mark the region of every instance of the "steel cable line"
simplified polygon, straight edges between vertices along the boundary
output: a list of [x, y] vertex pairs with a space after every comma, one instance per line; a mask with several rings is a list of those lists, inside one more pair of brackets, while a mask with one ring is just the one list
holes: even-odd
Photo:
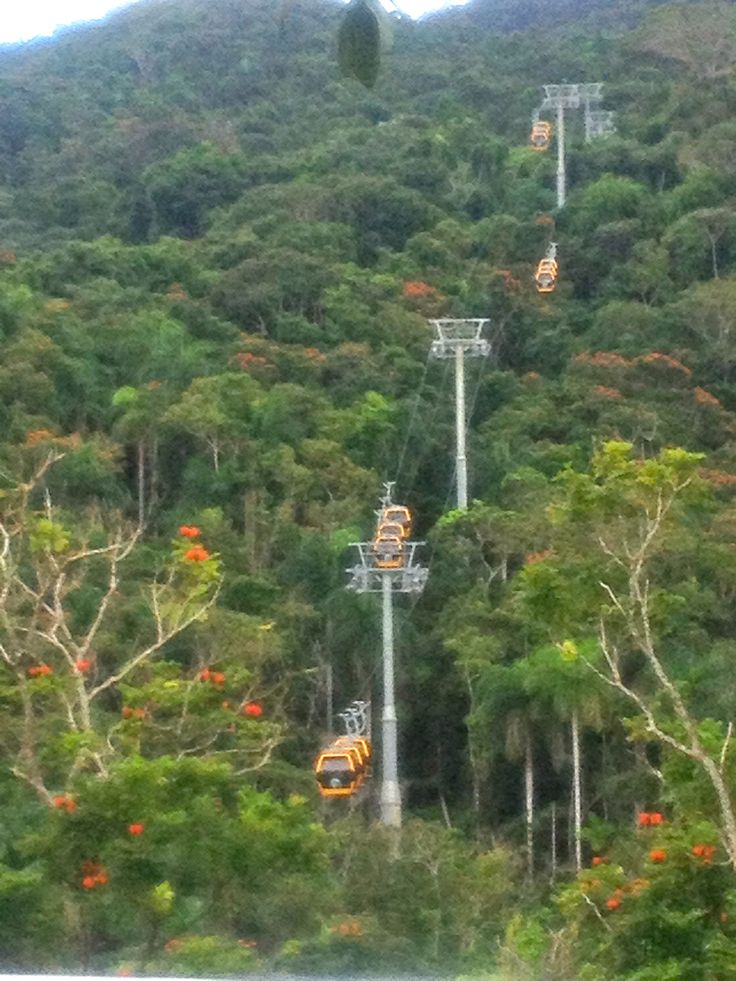
[[400, 453], [396, 471], [393, 482], [395, 486], [397, 484], [403, 467], [412, 433], [425, 385], [431, 359], [431, 350], [429, 350], [426, 357], [422, 374], [414, 400], [410, 415], [402, 448]]

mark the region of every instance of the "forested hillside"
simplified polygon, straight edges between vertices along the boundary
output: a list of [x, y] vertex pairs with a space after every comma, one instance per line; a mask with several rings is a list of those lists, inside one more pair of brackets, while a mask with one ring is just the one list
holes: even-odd
[[[415, 24], [392, 16], [392, 40], [373, 90], [339, 76], [335, 42], [344, 7], [326, 0], [144, 0], [101, 24], [0, 53], [0, 756], [0, 963], [6, 969], [168, 974], [407, 972], [450, 977], [727, 981], [736, 964], [736, 761], [733, 744], [736, 636], [736, 15], [732, 3], [478, 1]], [[369, 793], [358, 804], [319, 801], [311, 766], [327, 734], [329, 677], [336, 709], [356, 697], [380, 700], [380, 611], [374, 597], [346, 592], [349, 543], [370, 537], [384, 480], [413, 511], [431, 575], [422, 597], [396, 601], [401, 764], [406, 813], [397, 855]], [[601, 81], [618, 133], [585, 143], [580, 118], [568, 119], [568, 203], [555, 210], [555, 154], [528, 148], [529, 125], [544, 83]], [[454, 511], [452, 370], [429, 358], [430, 317], [490, 317], [491, 358], [468, 362], [470, 508]], [[534, 289], [533, 270], [552, 239], [558, 243], [559, 287], [546, 297]]]

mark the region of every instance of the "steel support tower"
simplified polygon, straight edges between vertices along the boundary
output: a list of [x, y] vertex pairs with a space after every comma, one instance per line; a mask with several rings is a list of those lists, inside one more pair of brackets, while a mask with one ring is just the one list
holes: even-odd
[[533, 121], [537, 121], [545, 110], [556, 111], [557, 163], [556, 183], [557, 187], [557, 207], [562, 209], [566, 200], [566, 177], [565, 110], [583, 108], [584, 116], [586, 143], [596, 137], [614, 133], [613, 112], [597, 109], [602, 97], [603, 82], [544, 85], [545, 96], [541, 105], [533, 114]]
[[358, 551], [358, 563], [347, 570], [351, 577], [347, 588], [359, 593], [382, 593], [383, 672], [382, 753], [382, 766], [380, 800], [381, 820], [384, 825], [397, 829], [401, 827], [402, 811], [399, 776], [398, 741], [398, 728], [395, 699], [394, 633], [393, 614], [393, 593], [421, 593], [428, 578], [428, 568], [419, 564], [415, 557], [417, 548], [424, 543], [412, 541], [406, 543], [406, 558], [403, 566], [393, 569], [377, 568], [370, 542], [351, 543]]
[[466, 355], [470, 357], [488, 357], [491, 349], [490, 342], [482, 336], [485, 326], [490, 322], [488, 318], [476, 318], [472, 319], [434, 319], [429, 321], [435, 330], [435, 338], [431, 347], [431, 356], [440, 359], [454, 359], [455, 365], [456, 437], [456, 471], [457, 509], [466, 510], [468, 505], [468, 491], [466, 441], [466, 408], [464, 363]]

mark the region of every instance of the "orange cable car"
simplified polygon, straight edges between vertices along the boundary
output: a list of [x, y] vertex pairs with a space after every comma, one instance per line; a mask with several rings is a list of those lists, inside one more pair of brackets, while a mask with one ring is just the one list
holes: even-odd
[[355, 751], [350, 748], [337, 749], [333, 745], [320, 753], [315, 763], [314, 769], [320, 795], [326, 798], [352, 796], [362, 784], [363, 776], [358, 770]]
[[540, 152], [546, 151], [550, 146], [552, 135], [552, 126], [548, 121], [539, 120], [533, 123], [530, 138], [530, 145], [533, 150]]
[[545, 294], [553, 292], [556, 288], [558, 275], [558, 265], [556, 259], [547, 257], [539, 261], [534, 278], [536, 287], [538, 292]]
[[403, 539], [399, 537], [376, 537], [371, 544], [371, 552], [373, 556], [375, 567], [379, 569], [398, 569], [403, 567], [405, 563], [405, 548]]
[[399, 505], [389, 505], [383, 508], [379, 521], [379, 525], [386, 523], [395, 523], [401, 526], [402, 530], [401, 535], [402, 538], [408, 538], [411, 533], [413, 521], [412, 515], [410, 511], [407, 507]]

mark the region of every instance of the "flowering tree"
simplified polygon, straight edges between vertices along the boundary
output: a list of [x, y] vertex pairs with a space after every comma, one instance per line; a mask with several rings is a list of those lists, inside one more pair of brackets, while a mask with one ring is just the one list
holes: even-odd
[[[0, 512], [0, 696], [4, 704], [4, 720], [0, 732], [5, 756], [13, 760], [12, 773], [32, 786], [41, 800], [52, 803], [52, 786], [67, 786], [78, 773], [92, 771], [105, 775], [116, 750], [113, 728], [120, 722], [117, 705], [126, 682], [141, 678], [172, 640], [205, 617], [217, 599], [221, 580], [220, 559], [190, 537], [180, 537], [152, 580], [141, 584], [134, 572], [135, 552], [141, 545], [141, 527], [128, 527], [118, 516], [95, 513], [73, 523], [55, 508], [45, 483], [48, 473], [64, 454], [48, 451], [28, 480], [5, 491]], [[147, 710], [137, 709], [139, 722]]]
[[[579, 578], [574, 616], [582, 630], [598, 631], [597, 653], [568, 639], [560, 645], [562, 656], [571, 660], [580, 657], [599, 678], [626, 698], [637, 714], [626, 722], [631, 739], [658, 742], [665, 750], [689, 761], [703, 779], [701, 807], [703, 818], [716, 809], [721, 840], [731, 865], [736, 867], [736, 804], [732, 787], [733, 769], [729, 752], [733, 725], [732, 720], [703, 718], [687, 695], [689, 667], [681, 649], [677, 631], [692, 633], [693, 627], [682, 614], [699, 572], [698, 564], [708, 560], [705, 548], [712, 539], [706, 504], [710, 493], [697, 475], [702, 456], [677, 449], [663, 450], [656, 459], [634, 459], [630, 443], [608, 442], [595, 454], [590, 474], [569, 470], [561, 475], [562, 494], [549, 513], [559, 535], [555, 547], [561, 558], [556, 568], [525, 574], [523, 589], [534, 607], [558, 605], [567, 611], [567, 626], [572, 620], [569, 601], [560, 603], [561, 588], [570, 589], [572, 574]], [[553, 618], [562, 624], [559, 611]], [[656, 770], [660, 780], [666, 773]]]

